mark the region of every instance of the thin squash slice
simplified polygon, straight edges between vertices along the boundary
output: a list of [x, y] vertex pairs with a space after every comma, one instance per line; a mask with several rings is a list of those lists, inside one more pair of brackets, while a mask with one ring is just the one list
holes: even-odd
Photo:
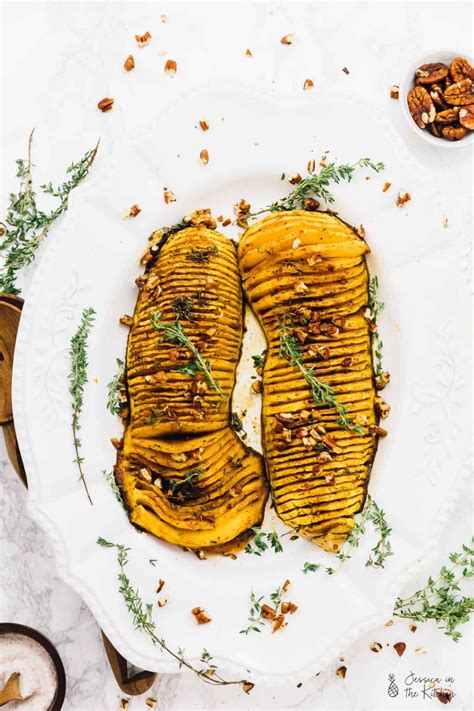
[[268, 344], [263, 375], [263, 444], [269, 478], [277, 513], [283, 521], [327, 551], [338, 552], [354, 525], [354, 516], [364, 505], [370, 472], [377, 445], [378, 419], [376, 413], [370, 325], [364, 314], [368, 303], [367, 244], [354, 230], [332, 214], [320, 212], [290, 211], [271, 214], [252, 225], [241, 238], [238, 249], [239, 266], [246, 296], [264, 330]]
[[126, 384], [128, 396], [128, 417], [114, 472], [132, 522], [143, 529], [171, 543], [192, 549], [218, 553], [229, 553], [241, 549], [252, 534], [252, 528], [261, 523], [268, 492], [262, 457], [244, 444], [230, 427], [230, 403], [241, 346], [243, 327], [242, 294], [235, 247], [231, 240], [204, 226], [180, 227], [153, 233], [145, 256], [146, 272], [137, 281], [140, 290], [129, 335], [126, 362]]

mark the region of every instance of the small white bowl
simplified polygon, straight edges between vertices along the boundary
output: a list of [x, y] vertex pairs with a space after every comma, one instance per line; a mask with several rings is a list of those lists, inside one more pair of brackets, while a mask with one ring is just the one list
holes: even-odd
[[438, 51], [434, 50], [411, 64], [406, 74], [399, 87], [399, 100], [402, 112], [408, 124], [416, 134], [427, 142], [437, 147], [451, 149], [472, 145], [474, 138], [474, 132], [470, 132], [462, 139], [458, 141], [452, 141], [442, 138], [438, 138], [431, 134], [429, 128], [423, 129], [419, 128], [413, 119], [410, 113], [407, 102], [407, 96], [409, 92], [415, 84], [415, 72], [423, 64], [438, 62], [443, 62], [449, 66], [452, 60], [457, 57], [465, 57], [472, 65], [472, 60], [470, 56], [463, 52], [457, 52], [446, 50], [442, 50]]

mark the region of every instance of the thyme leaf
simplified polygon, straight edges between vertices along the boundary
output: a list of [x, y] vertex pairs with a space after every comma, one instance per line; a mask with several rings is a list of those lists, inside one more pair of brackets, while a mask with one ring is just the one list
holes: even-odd
[[361, 536], [365, 533], [367, 523], [371, 523], [378, 536], [377, 544], [371, 549], [371, 553], [365, 565], [368, 567], [383, 568], [387, 558], [393, 555], [390, 540], [392, 530], [388, 525], [384, 511], [378, 505], [369, 493], [359, 518], [353, 528], [347, 539], [347, 548], [335, 556], [340, 561], [337, 567], [326, 566], [322, 564], [309, 562], [305, 562], [302, 571], [305, 574], [322, 570], [328, 575], [332, 575], [339, 571], [342, 566], [347, 560], [351, 558], [351, 551], [359, 546]]
[[101, 471], [106, 481], [109, 485], [113, 492], [117, 500], [126, 511], [125, 503], [123, 499], [121, 487], [117, 483], [114, 476], [112, 472], [107, 472], [105, 469]]
[[219, 395], [223, 400], [228, 398], [222, 390], [218, 381], [213, 378], [210, 361], [205, 359], [199, 350], [186, 334], [181, 325], [178, 321], [165, 324], [160, 320], [161, 312], [156, 312], [151, 318], [152, 325], [156, 331], [162, 334], [164, 341], [185, 347], [191, 352], [193, 359], [189, 365], [180, 367], [180, 372], [184, 372], [192, 376], [196, 374], [197, 370], [201, 371], [204, 375], [208, 383]]
[[240, 634], [248, 635], [251, 632], [256, 632], [260, 633], [261, 631], [260, 627], [265, 624], [262, 618], [263, 613], [262, 606], [263, 597], [257, 598], [252, 589], [250, 596], [251, 606], [248, 621], [250, 623], [247, 628], [240, 630]]
[[394, 608], [394, 616], [421, 622], [432, 620], [436, 622], [439, 628], [456, 642], [462, 637], [459, 626], [468, 622], [474, 611], [474, 598], [462, 594], [460, 585], [474, 576], [474, 537], [470, 546], [462, 544], [462, 551], [449, 554], [450, 565], [446, 565], [442, 567], [436, 579], [429, 577], [425, 587], [406, 598], [398, 598]]
[[204, 682], [215, 686], [232, 685], [240, 685], [248, 693], [254, 685], [244, 680], [226, 680], [218, 673], [211, 654], [205, 650], [201, 656], [201, 662], [206, 666], [198, 668], [185, 658], [185, 651], [181, 647], [176, 651], [172, 650], [163, 638], [159, 637], [156, 625], [153, 616], [153, 605], [142, 600], [138, 589], [133, 587], [129, 578], [126, 573], [126, 567], [129, 561], [128, 556], [130, 549], [123, 545], [110, 542], [100, 536], [97, 540], [97, 544], [106, 548], [114, 548], [117, 552], [119, 591], [131, 616], [135, 629], [140, 631], [147, 635], [154, 645], [170, 655], [178, 662], [180, 667], [184, 666]]
[[269, 549], [269, 544], [275, 553], [283, 552], [283, 547], [276, 531], [268, 532], [264, 532], [258, 526], [251, 529], [255, 534], [255, 535], [251, 542], [245, 547], [245, 553], [252, 554], [259, 556], [264, 552]]
[[51, 182], [40, 187], [43, 193], [48, 194], [60, 201], [57, 207], [48, 213], [39, 208], [33, 186], [31, 153], [33, 137], [33, 130], [29, 137], [27, 159], [17, 159], [17, 171], [16, 176], [19, 180], [18, 193], [10, 193], [7, 211], [0, 235], [4, 237], [0, 242], [0, 254], [3, 258], [3, 263], [0, 269], [0, 292], [18, 294], [22, 291], [16, 286], [17, 275], [20, 270], [34, 261], [37, 249], [45, 238], [56, 219], [68, 209], [69, 195], [85, 178], [88, 174], [98, 150], [98, 142], [94, 149], [87, 151], [79, 161], [71, 164], [67, 169], [67, 177], [60, 186], [54, 187]]
[[199, 478], [204, 470], [197, 468], [192, 470], [191, 470], [181, 479], [172, 479], [168, 480], [169, 485], [172, 492], [175, 493], [179, 490], [179, 487], [185, 485], [189, 484], [194, 487], [192, 480], [195, 478]]
[[344, 429], [348, 429], [354, 431], [357, 435], [362, 435], [366, 432], [363, 427], [354, 424], [352, 420], [347, 414], [347, 407], [337, 401], [332, 387], [317, 377], [314, 367], [307, 368], [303, 361], [303, 355], [295, 337], [292, 332], [293, 324], [290, 316], [288, 314], [280, 320], [280, 344], [279, 357], [288, 359], [303, 376], [310, 388], [314, 402], [318, 405], [324, 404], [331, 408], [335, 408], [338, 414], [338, 418], [334, 421]]
[[335, 199], [329, 188], [330, 183], [338, 184], [342, 181], [350, 182], [356, 169], [362, 167], [370, 168], [377, 173], [383, 170], [385, 165], [381, 162], [375, 163], [369, 158], [362, 158], [352, 164], [337, 165], [333, 162], [323, 166], [319, 172], [309, 171], [308, 175], [298, 183], [288, 196], [280, 199], [258, 212], [250, 214], [254, 216], [267, 212], [286, 211], [305, 208], [305, 199], [319, 197], [329, 204], [334, 203]]
[[383, 369], [382, 359], [383, 343], [376, 327], [377, 318], [386, 305], [378, 299], [378, 289], [379, 285], [378, 276], [373, 276], [370, 281], [368, 290], [369, 294], [368, 306], [369, 310], [369, 317], [375, 325], [375, 329], [372, 333], [372, 338], [375, 360], [375, 364], [374, 369], [376, 377], [382, 375]]
[[89, 493], [82, 465], [85, 459], [81, 456], [81, 442], [77, 433], [81, 429], [80, 420], [83, 405], [84, 387], [88, 380], [87, 371], [88, 366], [87, 355], [87, 341], [94, 319], [96, 312], [92, 307], [83, 310], [79, 326], [71, 341], [69, 354], [71, 362], [71, 367], [69, 375], [69, 392], [72, 399], [71, 403], [72, 407], [72, 428], [74, 445], [76, 456], [73, 461], [76, 463], [79, 471], [79, 480], [83, 483], [86, 493], [91, 504], [93, 503]]
[[124, 363], [120, 358], [116, 358], [118, 370], [112, 381], [108, 385], [107, 409], [113, 414], [118, 414], [120, 411], [122, 406], [122, 402], [120, 398], [120, 391], [123, 387], [124, 379]]
[[219, 252], [217, 246], [213, 246], [205, 248], [200, 248], [192, 247], [186, 255], [186, 259], [189, 261], [205, 263], [209, 262], [212, 256], [217, 256]]

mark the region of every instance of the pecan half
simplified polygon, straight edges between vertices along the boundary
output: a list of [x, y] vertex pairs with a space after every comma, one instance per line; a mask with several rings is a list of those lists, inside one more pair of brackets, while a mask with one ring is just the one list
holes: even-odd
[[457, 57], [451, 62], [450, 69], [451, 75], [455, 82], [459, 82], [465, 79], [469, 79], [474, 81], [474, 69], [471, 65], [466, 59], [461, 57]]
[[443, 91], [439, 85], [434, 85], [430, 87], [430, 96], [433, 102], [438, 109], [445, 110], [449, 106], [444, 102], [443, 98]]
[[104, 112], [104, 113], [109, 111], [112, 110], [114, 103], [114, 99], [112, 98], [106, 97], [104, 98], [98, 102], [97, 107], [100, 111]]
[[425, 88], [421, 86], [415, 86], [408, 94], [407, 101], [411, 115], [418, 127], [424, 129], [426, 126], [434, 121], [436, 114], [436, 110], [432, 100], [429, 94]]
[[469, 79], [464, 79], [447, 87], [443, 95], [444, 100], [449, 104], [458, 106], [463, 105], [469, 105], [474, 103], [474, 95], [473, 82]]
[[463, 106], [459, 111], [459, 122], [461, 125], [463, 127], [470, 130], [474, 130], [474, 104]]
[[468, 133], [467, 129], [461, 126], [455, 126], [449, 125], [451, 126], [444, 126], [441, 131], [444, 138], [449, 139], [447, 140], [454, 141], [461, 140]]
[[442, 136], [440, 129], [440, 128], [436, 123], [432, 123], [429, 127], [430, 130], [433, 135], [438, 138], [441, 138]]
[[125, 61], [123, 66], [126, 72], [127, 71], [128, 72], [132, 70], [135, 66], [134, 59], [133, 55], [128, 55], [127, 59]]
[[452, 124], [456, 122], [458, 118], [459, 107], [452, 107], [447, 109], [436, 114], [436, 122], [444, 125], [448, 124]]
[[419, 84], [426, 85], [432, 84], [442, 80], [448, 76], [449, 70], [448, 66], [440, 62], [435, 63], [430, 63], [422, 65], [416, 70], [415, 75]]

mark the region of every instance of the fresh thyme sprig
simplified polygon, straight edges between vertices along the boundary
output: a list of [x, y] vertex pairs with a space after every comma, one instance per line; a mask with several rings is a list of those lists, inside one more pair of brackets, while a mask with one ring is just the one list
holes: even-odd
[[267, 212], [286, 211], [298, 209], [305, 209], [305, 199], [319, 197], [329, 204], [336, 202], [328, 187], [331, 183], [350, 182], [356, 169], [360, 167], [367, 167], [378, 173], [384, 169], [384, 163], [374, 163], [368, 158], [363, 158], [352, 164], [336, 165], [333, 161], [321, 168], [319, 172], [310, 171], [307, 177], [301, 180], [290, 193], [289, 195], [276, 201], [259, 212], [253, 213], [249, 216], [255, 216]]
[[302, 572], [306, 574], [310, 572], [315, 572], [322, 569], [326, 574], [332, 575], [339, 571], [342, 566], [347, 560], [351, 558], [351, 553], [353, 549], [358, 547], [361, 537], [366, 532], [366, 523], [371, 523], [378, 536], [377, 544], [371, 549], [371, 553], [365, 565], [368, 567], [383, 568], [387, 558], [393, 555], [390, 541], [390, 537], [392, 530], [388, 525], [383, 509], [380, 508], [371, 495], [367, 495], [366, 502], [358, 520], [357, 521], [347, 539], [347, 547], [335, 556], [339, 560], [339, 564], [335, 567], [317, 563], [305, 562]]
[[205, 263], [209, 262], [210, 258], [213, 256], [217, 256], [219, 252], [217, 246], [211, 246], [206, 248], [202, 248], [192, 247], [186, 255], [186, 259], [189, 261]]
[[55, 220], [68, 209], [70, 192], [81, 183], [88, 174], [98, 150], [98, 144], [81, 158], [79, 162], [73, 163], [67, 168], [68, 178], [60, 185], [55, 187], [50, 183], [40, 186], [42, 192], [59, 199], [58, 207], [49, 212], [45, 212], [38, 207], [32, 179], [32, 159], [31, 152], [33, 136], [33, 130], [29, 137], [27, 158], [17, 160], [17, 170], [16, 177], [20, 178], [18, 193], [11, 193], [4, 224], [0, 233], [3, 237], [0, 243], [0, 254], [3, 258], [3, 263], [0, 269], [0, 292], [19, 294], [20, 290], [16, 285], [17, 272], [34, 261], [36, 252]]
[[248, 635], [251, 632], [256, 632], [260, 633], [261, 631], [260, 627], [265, 624], [262, 618], [263, 614], [262, 606], [263, 596], [257, 598], [252, 590], [250, 594], [250, 598], [251, 604], [248, 621], [251, 622], [247, 628], [240, 630], [240, 634]]
[[172, 479], [168, 480], [169, 485], [172, 492], [175, 493], [178, 491], [181, 486], [188, 484], [194, 487], [193, 479], [200, 477], [204, 470], [196, 468], [191, 470], [181, 479]]
[[[368, 305], [370, 318], [376, 326], [377, 318], [386, 305], [378, 299], [378, 290], [379, 284], [377, 275], [370, 279], [368, 292], [369, 294]], [[381, 339], [377, 328], [372, 333], [372, 338], [375, 360], [375, 375], [379, 376], [383, 373], [382, 360], [383, 343]]]
[[299, 370], [310, 387], [314, 402], [318, 405], [324, 404], [331, 408], [335, 408], [338, 414], [338, 418], [334, 421], [343, 428], [351, 430], [360, 435], [365, 434], [365, 429], [359, 425], [355, 425], [350, 417], [348, 417], [346, 406], [337, 401], [333, 389], [317, 377], [314, 366], [307, 368], [303, 362], [303, 355], [295, 337], [292, 332], [293, 326], [291, 318], [287, 315], [280, 320], [280, 341], [279, 358], [285, 358], [293, 363], [294, 367]]
[[421, 622], [433, 620], [438, 624], [439, 628], [444, 630], [445, 634], [457, 642], [462, 636], [458, 629], [460, 625], [467, 623], [474, 611], [474, 598], [461, 595], [460, 583], [474, 577], [474, 537], [471, 541], [471, 546], [463, 545], [461, 552], [451, 553], [449, 557], [451, 565], [442, 567], [437, 579], [429, 578], [425, 587], [406, 598], [397, 598], [394, 610], [394, 616]]
[[243, 423], [240, 417], [235, 411], [231, 413], [230, 425], [233, 430], [238, 433], [242, 439], [246, 439], [248, 436], [247, 432], [245, 431]]
[[264, 532], [258, 527], [254, 527], [251, 529], [255, 534], [255, 535], [251, 542], [245, 547], [245, 552], [249, 554], [254, 554], [259, 556], [271, 547], [274, 551], [274, 553], [278, 553], [283, 552], [283, 547], [276, 531], [268, 532]]
[[113, 492], [117, 500], [126, 511], [125, 503], [123, 499], [121, 487], [117, 483], [112, 473], [104, 469], [102, 473], [106, 481], [109, 485]]
[[125, 571], [128, 560], [128, 554], [130, 549], [123, 545], [110, 542], [101, 537], [97, 538], [97, 544], [109, 548], [115, 548], [117, 552], [117, 560], [119, 567], [118, 579], [120, 584], [119, 590], [131, 615], [135, 629], [145, 633], [155, 646], [159, 646], [161, 650], [169, 654], [178, 662], [180, 667], [185, 667], [194, 673], [204, 682], [215, 686], [230, 685], [240, 685], [247, 693], [253, 688], [253, 684], [244, 680], [226, 680], [218, 674], [216, 666], [212, 663], [213, 659], [211, 654], [204, 649], [200, 659], [206, 666], [200, 669], [194, 667], [192, 663], [186, 660], [184, 650], [180, 648], [175, 652], [168, 645], [165, 640], [158, 636], [155, 622], [153, 618], [153, 605], [149, 603], [144, 603], [137, 588], [133, 587]]
[[118, 368], [117, 372], [113, 379], [108, 385], [107, 409], [113, 414], [118, 414], [122, 407], [122, 402], [120, 398], [120, 391], [123, 387], [124, 377], [124, 362], [118, 358], [116, 359]]
[[78, 436], [78, 432], [81, 428], [80, 421], [83, 403], [84, 387], [88, 380], [87, 371], [88, 366], [87, 355], [87, 340], [95, 318], [96, 311], [91, 307], [83, 310], [80, 323], [78, 328], [71, 340], [70, 349], [71, 368], [69, 375], [69, 381], [70, 385], [69, 390], [72, 400], [72, 428], [74, 445], [76, 457], [73, 461], [77, 464], [79, 472], [79, 479], [82, 481], [89, 500], [91, 504], [93, 503], [89, 493], [82, 465], [85, 459], [80, 455], [81, 442]]
[[228, 398], [222, 390], [218, 381], [213, 378], [210, 361], [205, 359], [199, 350], [186, 334], [178, 321], [165, 324], [160, 320], [161, 316], [161, 312], [157, 312], [150, 317], [152, 324], [156, 331], [163, 335], [163, 340], [174, 344], [184, 346], [191, 352], [193, 359], [188, 366], [180, 370], [194, 376], [197, 369], [201, 371], [204, 375], [208, 383], [219, 395], [223, 400]]

